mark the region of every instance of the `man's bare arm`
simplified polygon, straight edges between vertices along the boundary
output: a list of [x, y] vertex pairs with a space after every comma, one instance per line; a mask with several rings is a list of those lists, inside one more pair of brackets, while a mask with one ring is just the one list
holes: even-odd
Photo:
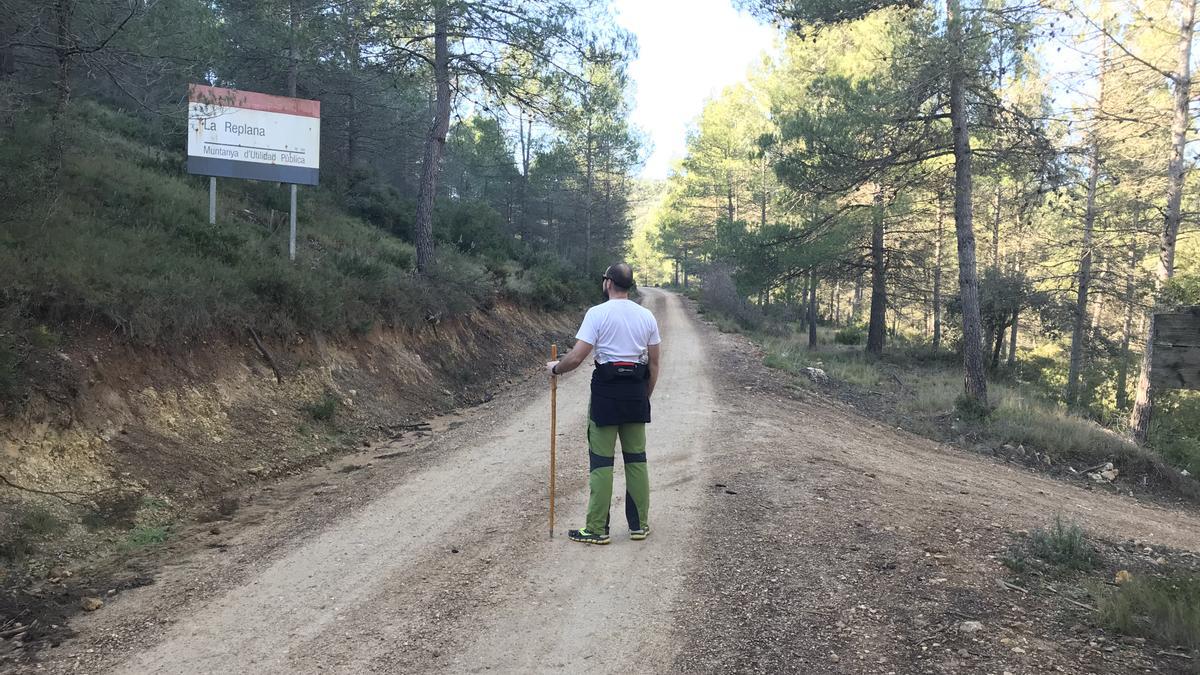
[[577, 340], [573, 348], [558, 361], [551, 361], [546, 363], [547, 372], [552, 375], [561, 375], [576, 369], [586, 358], [594, 346], [582, 340]]
[[647, 397], [652, 396], [659, 375], [660, 357], [660, 345], [652, 345], [648, 347], [648, 365], [650, 373], [649, 381], [647, 387]]

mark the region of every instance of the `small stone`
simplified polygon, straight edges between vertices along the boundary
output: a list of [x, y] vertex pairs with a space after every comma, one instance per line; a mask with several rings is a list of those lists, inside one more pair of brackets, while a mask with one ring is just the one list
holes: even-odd
[[807, 367], [803, 369], [804, 374], [812, 381], [818, 383], [826, 383], [829, 381], [829, 377], [823, 369], [812, 367]]
[[56, 567], [49, 570], [47, 577], [52, 583], [56, 583], [61, 580], [72, 576], [73, 574], [70, 570], [62, 567]]
[[83, 610], [88, 612], [92, 612], [97, 610], [104, 606], [104, 601], [96, 597], [84, 597], [81, 601], [80, 605]]
[[212, 535], [217, 535], [221, 534], [221, 529], [218, 527], [213, 526], [215, 527], [210, 528], [209, 533]]
[[983, 630], [984, 626], [980, 621], [968, 620], [960, 623], [958, 627], [959, 632], [968, 635], [972, 635]]

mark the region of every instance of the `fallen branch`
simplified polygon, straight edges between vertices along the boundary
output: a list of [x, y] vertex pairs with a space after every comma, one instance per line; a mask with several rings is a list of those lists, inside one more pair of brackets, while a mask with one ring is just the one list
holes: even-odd
[[274, 373], [277, 379], [277, 384], [283, 384], [283, 377], [279, 368], [275, 360], [263, 343], [256, 332], [253, 327], [247, 326], [249, 332], [255, 345]]
[[1090, 605], [1075, 600], [1062, 593], [1050, 585], [1046, 585], [1045, 588], [1058, 596], [1079, 607], [1089, 611], [1096, 611], [1096, 608]]
[[998, 584], [1003, 588], [1004, 588], [1021, 592], [1024, 594], [1028, 594], [1030, 592], [1026, 589], [1021, 587], [1014, 584], [1008, 582], [1002, 579], [997, 579]]
[[379, 425], [377, 428], [382, 431], [394, 432], [397, 431], [432, 431], [430, 424], [427, 422], [410, 423], [405, 423], [385, 425]]
[[20, 485], [11, 481], [5, 476], [0, 473], [0, 482], [13, 489], [34, 494], [53, 497], [60, 500], [73, 505], [86, 507], [88, 504], [68, 498], [64, 495], [73, 495], [82, 497], [88, 500], [94, 505], [96, 504], [96, 497], [109, 493], [122, 491], [120, 487], [107, 488], [93, 493], [85, 493], [71, 490], [53, 491], [41, 490]]
[[1168, 656], [1180, 658], [1189, 659], [1189, 660], [1194, 658], [1192, 655], [1183, 653], [1161, 650], [1156, 653], [1162, 656]]
[[919, 640], [916, 644], [921, 645], [929, 641], [937, 638], [941, 636], [950, 628], [950, 624], [946, 624], [939, 628], [934, 633]]
[[37, 626], [38, 622], [39, 621], [35, 620], [28, 626], [22, 625], [18, 625], [0, 632], [0, 639], [4, 639], [6, 640], [26, 632]]
[[1106, 461], [1106, 462], [1097, 465], [1083, 470], [1078, 473], [1086, 474], [1091, 473], [1105, 468], [1111, 463]]

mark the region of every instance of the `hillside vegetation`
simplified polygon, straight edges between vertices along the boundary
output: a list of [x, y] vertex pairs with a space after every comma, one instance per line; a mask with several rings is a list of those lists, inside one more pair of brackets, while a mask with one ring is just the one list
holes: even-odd
[[45, 351], [63, 340], [95, 330], [110, 331], [131, 342], [149, 346], [178, 346], [250, 329], [269, 336], [314, 331], [332, 334], [365, 333], [375, 326], [418, 327], [489, 306], [499, 297], [551, 309], [582, 303], [585, 291], [578, 276], [552, 257], [539, 255], [502, 234], [494, 223], [499, 216], [484, 203], [449, 204], [438, 212], [437, 232], [446, 246], [433, 276], [414, 276], [414, 248], [404, 237], [412, 205], [389, 191], [340, 198], [327, 189], [300, 189], [297, 262], [287, 260], [288, 186], [233, 180], [219, 180], [217, 225], [208, 225], [207, 179], [186, 175], [175, 135], [160, 132], [133, 116], [96, 103], [84, 102], [71, 108], [60, 170], [56, 166], [52, 124], [44, 118], [22, 118], [12, 136], [22, 142], [0, 144], [0, 193], [7, 196], [0, 217], [0, 319], [0, 390], [6, 410], [13, 411], [48, 364]]
[[[630, 124], [626, 67], [635, 50], [632, 38], [602, 7], [573, 0], [385, 3], [302, 0], [167, 0], [149, 3], [14, 0], [5, 4], [0, 27], [0, 403], [10, 415], [53, 365], [46, 348], [94, 330], [111, 332], [127, 344], [172, 348], [228, 331], [267, 335], [367, 333], [374, 326], [417, 327], [488, 307], [500, 296], [552, 309], [581, 303], [582, 283], [623, 253], [639, 143]], [[207, 178], [186, 175], [187, 94], [194, 83], [317, 101], [320, 109], [320, 188], [300, 187], [298, 260], [287, 261], [288, 186], [221, 179], [217, 225], [207, 223]]]

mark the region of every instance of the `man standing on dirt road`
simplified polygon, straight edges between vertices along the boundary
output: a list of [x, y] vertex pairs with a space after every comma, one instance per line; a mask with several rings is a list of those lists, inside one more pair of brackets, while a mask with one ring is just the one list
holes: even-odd
[[650, 311], [629, 299], [629, 292], [633, 285], [633, 273], [629, 264], [619, 263], [609, 267], [601, 279], [606, 302], [589, 309], [577, 334], [574, 348], [560, 360], [546, 363], [551, 378], [567, 373], [579, 366], [593, 349], [595, 366], [592, 377], [588, 427], [590, 495], [585, 527], [567, 532], [570, 540], [592, 544], [610, 544], [609, 520], [616, 441], [620, 440], [626, 480], [625, 510], [632, 540], [644, 540], [648, 535], [649, 480], [646, 462], [646, 424], [650, 422], [650, 399], [658, 378], [661, 339], [656, 319]]

